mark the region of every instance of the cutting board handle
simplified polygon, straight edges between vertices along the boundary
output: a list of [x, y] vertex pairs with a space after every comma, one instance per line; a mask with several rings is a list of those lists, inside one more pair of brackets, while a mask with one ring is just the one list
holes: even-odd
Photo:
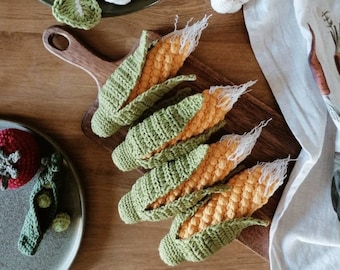
[[65, 61], [77, 67], [82, 69], [92, 76], [96, 83], [99, 90], [114, 71], [122, 60], [113, 62], [105, 60], [96, 55], [87, 48], [74, 36], [66, 28], [61, 26], [56, 25], [48, 28], [44, 31], [42, 37], [43, 43], [46, 49], [53, 54]]

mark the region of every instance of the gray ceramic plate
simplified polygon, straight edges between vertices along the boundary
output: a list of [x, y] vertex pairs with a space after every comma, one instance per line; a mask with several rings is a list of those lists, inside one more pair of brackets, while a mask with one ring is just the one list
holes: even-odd
[[60, 191], [61, 197], [59, 203], [59, 207], [70, 214], [72, 221], [71, 225], [65, 232], [57, 233], [50, 229], [46, 231], [37, 251], [35, 255], [31, 257], [25, 256], [18, 250], [17, 245], [18, 240], [25, 217], [29, 207], [29, 197], [35, 182], [34, 179], [18, 189], [12, 190], [0, 191], [0, 243], [1, 241], [0, 250], [1, 257], [0, 264], [0, 269], [13, 270], [21, 269], [30, 270], [55, 270], [59, 269], [62, 270], [69, 269], [77, 253], [83, 236], [85, 215], [84, 210], [84, 199], [82, 187], [75, 169], [64, 151], [49, 137], [37, 130], [24, 124], [7, 120], [0, 120], [0, 130], [7, 128], [15, 128], [30, 131], [36, 135], [43, 151], [58, 151], [62, 153], [64, 157], [65, 163], [69, 172]]
[[[132, 0], [129, 4], [125, 5], [116, 5], [106, 2], [103, 0], [98, 0], [99, 6], [101, 7], [102, 11], [102, 17], [107, 17], [118, 16], [138, 11], [139, 10], [146, 8], [158, 2], [158, 0]], [[45, 3], [51, 6], [53, 5], [54, 0], [38, 0]]]

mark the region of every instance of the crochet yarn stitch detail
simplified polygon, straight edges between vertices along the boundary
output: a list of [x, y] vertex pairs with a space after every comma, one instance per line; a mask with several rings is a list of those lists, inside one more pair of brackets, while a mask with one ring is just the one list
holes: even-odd
[[265, 226], [269, 226], [269, 221], [262, 220], [249, 217], [226, 221], [209, 227], [203, 231], [195, 234], [188, 239], [178, 239], [177, 232], [182, 223], [196, 211], [194, 210], [202, 204], [200, 203], [193, 208], [184, 213], [181, 213], [176, 216], [172, 224], [169, 232], [161, 241], [159, 247], [159, 253], [162, 260], [167, 264], [171, 266], [177, 265], [184, 261], [191, 261], [193, 262], [202, 261], [213, 254], [221, 248], [236, 239], [245, 228], [256, 225]]
[[204, 194], [199, 194], [196, 198], [192, 197], [183, 204], [177, 204], [176, 207], [170, 206], [166, 206], [161, 209], [153, 210], [147, 210], [148, 205], [149, 205], [159, 197], [168, 192], [190, 176], [204, 158], [208, 148], [208, 145], [202, 145], [197, 148], [186, 155], [180, 157], [174, 161], [166, 162], [155, 168], [147, 172], [135, 182], [130, 191], [122, 197], [118, 205], [118, 208], [121, 219], [126, 223], [131, 224], [143, 220], [155, 221], [171, 217], [180, 212], [192, 206], [200, 200]]
[[97, 1], [95, 0], [54, 0], [52, 7], [52, 13], [55, 18], [60, 22], [64, 23], [72, 27], [81, 29], [88, 30], [94, 27], [100, 22], [101, 18], [102, 11]]
[[122, 171], [128, 171], [136, 168], [140, 166], [141, 160], [145, 159], [145, 156], [162, 145], [166, 142], [175, 137], [179, 132], [183, 130], [185, 126], [201, 107], [204, 98], [199, 94], [195, 94], [184, 99], [177, 104], [161, 109], [131, 128], [128, 132], [124, 141], [113, 150], [112, 155], [112, 159], [115, 165]]
[[146, 110], [150, 108], [167, 93], [179, 84], [185, 81], [192, 81], [196, 80], [196, 75], [181, 75], [169, 79], [162, 83], [154, 86], [149, 89], [149, 90], [138, 96], [136, 98], [121, 109], [112, 117], [118, 126], [126, 126], [136, 121]]
[[164, 162], [176, 159], [177, 158], [188, 153], [197, 147], [201, 144], [206, 142], [213, 134], [224, 127], [227, 121], [221, 121], [221, 122], [216, 124], [216, 125], [197, 136], [191, 138], [184, 141], [181, 141], [170, 147], [166, 148], [160, 152], [155, 154], [147, 159], [140, 159], [138, 163], [142, 168], [149, 169], [153, 168], [158, 166]]
[[[137, 109], [144, 111], [143, 106], [134, 106], [133, 111], [124, 110], [124, 119], [129, 121], [120, 123], [120, 115], [115, 114], [137, 97], [148, 91], [157, 84], [161, 85], [170, 78], [174, 77], [182, 66], [185, 60], [198, 44], [199, 39], [203, 30], [207, 27], [207, 23], [210, 16], [206, 16], [201, 20], [189, 26], [190, 20], [184, 29], [177, 30], [175, 24], [175, 30], [162, 38], [158, 41], [153, 42], [143, 56], [143, 61], [135, 61], [134, 66], [140, 67], [136, 75], [136, 80], [132, 79], [126, 80], [132, 84], [123, 86], [125, 87], [115, 92], [110, 92], [110, 98], [105, 96], [107, 91], [100, 91], [98, 96], [99, 106], [92, 119], [94, 124], [91, 124], [93, 132], [100, 137], [106, 138], [110, 136], [119, 129], [121, 123], [126, 126], [131, 124], [136, 121], [141, 114], [135, 114]], [[132, 71], [126, 70], [121, 66], [127, 61], [124, 61], [117, 69], [123, 71], [122, 75], [130, 76]], [[120, 106], [110, 106], [111, 98], [121, 101]], [[133, 119], [127, 120], [125, 116], [131, 116], [134, 115]], [[124, 93], [123, 97], [120, 92]], [[128, 93], [127, 97], [124, 95]]]
[[[18, 248], [21, 253], [28, 256], [33, 256], [36, 252], [46, 230], [52, 221], [56, 213], [58, 205], [58, 190], [60, 186], [60, 176], [62, 172], [63, 158], [60, 153], [53, 153], [49, 160], [44, 160], [44, 169], [41, 171], [30, 195], [29, 206], [20, 235], [18, 242]], [[37, 204], [36, 199], [40, 192], [47, 188], [51, 190], [52, 200], [51, 204], [48, 209], [48, 212], [44, 211], [43, 217], [39, 212], [40, 210]]]
[[[26, 131], [13, 128], [5, 129], [0, 131], [0, 150], [2, 150], [5, 156], [18, 151], [20, 155], [20, 159], [16, 163], [14, 166], [18, 174], [19, 174], [17, 178], [12, 178], [8, 179], [8, 189], [18, 188], [20, 186], [29, 181], [34, 177], [38, 170], [40, 166], [40, 157], [41, 153], [39, 145], [36, 139], [33, 134]], [[2, 175], [0, 169], [0, 187], [2, 184]]]
[[113, 118], [119, 109], [120, 110], [132, 90], [136, 84], [142, 70], [148, 49], [147, 38], [148, 38], [147, 31], [143, 31], [137, 49], [120, 64], [113, 73], [112, 73], [98, 93], [98, 108], [93, 115], [91, 122], [91, 127], [93, 132], [100, 137], [109, 137], [122, 126], [116, 124]]

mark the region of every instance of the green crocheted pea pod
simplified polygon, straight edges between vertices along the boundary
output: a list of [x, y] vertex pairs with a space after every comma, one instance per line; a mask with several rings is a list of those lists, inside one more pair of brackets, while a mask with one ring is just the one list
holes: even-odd
[[177, 265], [184, 261], [190, 261], [194, 262], [201, 261], [212, 255], [217, 251], [237, 238], [244, 229], [250, 226], [258, 225], [263, 226], [269, 226], [269, 221], [248, 217], [230, 220], [211, 226], [187, 239], [180, 239], [177, 235], [178, 230], [183, 222], [192, 215], [199, 206], [205, 202], [203, 202], [198, 204], [193, 208], [184, 213], [177, 215], [172, 224], [169, 232], [161, 241], [159, 247], [159, 253], [162, 260], [167, 264], [171, 266]]
[[91, 122], [91, 127], [93, 132], [100, 137], [109, 137], [121, 126], [114, 121], [113, 117], [122, 106], [127, 99], [130, 93], [135, 86], [142, 71], [148, 49], [148, 36], [147, 31], [143, 31], [137, 49], [120, 64], [107, 80], [101, 89], [98, 94], [98, 107], [93, 116]]
[[97, 25], [100, 22], [101, 18], [102, 11], [97, 1], [95, 0], [54, 0], [52, 7], [52, 13], [56, 19], [60, 22], [64, 23], [75, 28], [78, 28], [86, 30], [90, 29]]
[[113, 150], [112, 155], [113, 161], [118, 168], [123, 171], [128, 171], [136, 168], [140, 166], [140, 160], [145, 159], [145, 156], [149, 154], [154, 150], [159, 148], [165, 143], [176, 137], [185, 127], [188, 122], [193, 118], [197, 111], [201, 108], [203, 101], [203, 96], [200, 94], [196, 94], [186, 98], [177, 104], [160, 110], [150, 116], [140, 123], [132, 127], [128, 132], [124, 141]]
[[188, 178], [198, 166], [204, 158], [209, 146], [207, 145], [200, 145], [200, 146], [188, 154], [173, 161], [167, 162], [147, 172], [137, 180], [130, 191], [122, 197], [119, 203], [118, 208], [121, 219], [126, 223], [135, 223], [142, 220], [155, 220], [159, 218], [164, 218], [174, 216], [176, 209], [179, 209], [188, 208], [187, 202], [181, 208], [178, 204], [175, 209], [171, 210], [167, 209], [163, 209], [164, 213], [159, 212], [163, 210], [152, 211], [148, 211], [147, 207], [158, 198], [162, 196], [177, 186]]
[[[37, 180], [30, 195], [29, 208], [25, 218], [18, 242], [18, 250], [25, 255], [30, 256], [35, 254], [46, 230], [52, 221], [56, 213], [58, 205], [58, 190], [60, 186], [60, 177], [63, 172], [63, 159], [62, 155], [58, 153], [54, 153], [49, 159], [44, 159], [43, 162], [44, 169], [39, 175]], [[51, 203], [48, 208], [40, 209], [37, 202], [37, 198], [43, 191], [48, 191], [51, 197]]]

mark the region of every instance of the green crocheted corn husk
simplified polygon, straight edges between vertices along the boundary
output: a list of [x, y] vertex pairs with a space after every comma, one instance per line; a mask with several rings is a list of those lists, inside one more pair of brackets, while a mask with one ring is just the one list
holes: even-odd
[[87, 30], [91, 29], [95, 26], [100, 22], [101, 18], [102, 11], [97, 1], [95, 0], [54, 0], [52, 7], [52, 13], [55, 18], [60, 22], [64, 23], [72, 27]]
[[166, 148], [160, 152], [154, 155], [148, 159], [140, 159], [138, 162], [139, 166], [146, 169], [151, 169], [156, 167], [167, 161], [173, 160], [179, 157], [188, 153], [197, 147], [201, 144], [206, 142], [213, 134], [224, 127], [227, 121], [221, 121], [221, 122], [197, 136], [191, 138], [184, 141], [181, 141], [170, 147]]
[[194, 81], [197, 77], [194, 75], [182, 75], [167, 79], [164, 83], [158, 84], [152, 87], [142, 94], [138, 96], [132, 101], [128, 104], [122, 108], [112, 117], [117, 125], [120, 127], [129, 125], [135, 122], [144, 112], [150, 108], [166, 94], [175, 87], [179, 84], [186, 81]]
[[91, 127], [93, 132], [100, 137], [110, 137], [114, 132], [120, 128], [120, 125], [116, 124], [112, 116], [121, 108], [135, 86], [143, 68], [148, 48], [147, 31], [143, 31], [137, 49], [120, 64], [107, 80], [106, 82], [100, 90], [98, 94], [98, 108], [95, 112], [91, 120]]
[[98, 107], [93, 116], [91, 122], [91, 127], [93, 132], [100, 137], [106, 138], [111, 136], [122, 127], [130, 125], [137, 121], [147, 109], [151, 108], [158, 101], [167, 93], [179, 84], [185, 81], [192, 81], [196, 79], [196, 75], [183, 75], [174, 77], [167, 80], [162, 83], [155, 85], [142, 94], [138, 96], [128, 104], [124, 106], [124, 104], [137, 83], [143, 69], [149, 46], [147, 37], [147, 31], [143, 31], [139, 45], [135, 52], [125, 59], [110, 76], [98, 94]]
[[113, 150], [112, 155], [113, 161], [118, 168], [123, 171], [127, 171], [140, 167], [142, 162], [145, 166], [146, 160], [144, 157], [156, 149], [160, 148], [164, 143], [169, 141], [174, 138], [184, 129], [186, 125], [194, 116], [201, 107], [203, 102], [203, 96], [200, 94], [196, 94], [188, 97], [177, 104], [160, 110], [150, 116], [131, 128], [128, 132], [124, 141]]
[[144, 112], [142, 116], [138, 119], [138, 122], [142, 122], [143, 120], [159, 110], [176, 104], [183, 100], [185, 98], [192, 95], [197, 93], [192, 88], [188, 87], [184, 87], [176, 91], [175, 95], [170, 96], [165, 98], [161, 100]]
[[163, 207], [153, 210], [148, 210], [147, 207], [157, 199], [170, 191], [189, 178], [203, 160], [210, 145], [201, 145], [186, 155], [180, 157], [174, 161], [166, 162], [146, 173], [136, 181], [131, 190], [121, 198], [118, 208], [121, 219], [126, 223], [135, 223], [141, 221], [155, 221], [171, 217], [191, 207], [209, 193], [208, 191], [202, 191], [192, 194]]
[[[29, 208], [25, 218], [18, 242], [18, 250], [25, 255], [30, 256], [35, 254], [45, 232], [51, 223], [56, 213], [58, 205], [58, 191], [61, 184], [60, 182], [63, 171], [63, 156], [59, 153], [55, 153], [51, 155], [50, 159], [44, 159], [42, 163], [44, 167], [37, 180], [30, 195]], [[39, 208], [37, 201], [38, 196], [44, 191], [48, 191], [51, 197], [51, 203], [49, 207], [44, 209]]]
[[204, 260], [226, 245], [230, 243], [239, 236], [242, 231], [247, 227], [256, 225], [265, 226], [269, 226], [269, 221], [267, 221], [250, 217], [240, 218], [222, 222], [218, 224], [211, 226], [187, 239], [179, 239], [177, 234], [180, 227], [187, 218], [191, 217], [200, 206], [205, 203], [205, 200], [197, 204], [197, 205], [186, 212], [181, 213], [176, 216], [172, 224], [169, 232], [161, 241], [159, 247], [159, 253], [162, 260], [167, 264], [171, 266], [177, 265], [184, 261], [188, 261], [195, 262]]

